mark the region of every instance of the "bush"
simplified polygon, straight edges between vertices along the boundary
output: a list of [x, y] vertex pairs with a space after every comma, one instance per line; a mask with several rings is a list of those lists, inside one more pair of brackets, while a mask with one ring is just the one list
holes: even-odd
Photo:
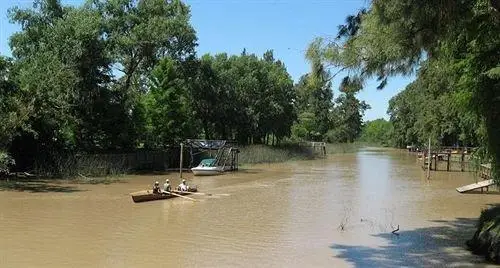
[[481, 215], [478, 222], [477, 230], [472, 239], [467, 242], [468, 247], [476, 254], [483, 255], [489, 260], [495, 262], [496, 264], [500, 264], [500, 206], [496, 206], [482, 211]]
[[13, 158], [5, 152], [0, 151], [0, 175], [3, 174], [8, 174], [10, 169], [14, 164], [15, 166], [15, 162]]

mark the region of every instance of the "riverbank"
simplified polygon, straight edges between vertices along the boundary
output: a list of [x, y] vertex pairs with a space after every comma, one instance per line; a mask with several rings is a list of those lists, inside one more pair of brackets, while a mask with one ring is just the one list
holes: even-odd
[[473, 253], [485, 256], [487, 260], [491, 261], [497, 264], [500, 264], [500, 206], [495, 206], [482, 211], [481, 215], [478, 221], [477, 231], [476, 232], [471, 240], [467, 241], [467, 245]]
[[[54, 180], [71, 180], [72, 183], [83, 184], [103, 184], [116, 182], [120, 176], [135, 174], [160, 173], [165, 173], [164, 168], [169, 166], [178, 167], [178, 158], [176, 163], [172, 162], [178, 152], [151, 152], [149, 156], [146, 152], [139, 152], [139, 157], [135, 154], [115, 154], [67, 156], [66, 158], [61, 157], [53, 166], [47, 164], [31, 173], [19, 172], [15, 174], [7, 175], [6, 179], [10, 178], [12, 181], [0, 182], [0, 189], [6, 190], [19, 188], [19, 184], [29, 180], [31, 176], [35, 179]], [[283, 163], [288, 161], [307, 160], [312, 160], [326, 157], [323, 150], [296, 143], [285, 143], [279, 146], [259, 145], [240, 146], [239, 164], [245, 166], [263, 163]], [[353, 143], [326, 144], [326, 154], [330, 155], [356, 152], [363, 147], [369, 144], [356, 142]], [[132, 165], [132, 158], [145, 159], [154, 159], [148, 162], [143, 160], [144, 164], [138, 164]], [[169, 163], [162, 165], [160, 159], [170, 159]]]

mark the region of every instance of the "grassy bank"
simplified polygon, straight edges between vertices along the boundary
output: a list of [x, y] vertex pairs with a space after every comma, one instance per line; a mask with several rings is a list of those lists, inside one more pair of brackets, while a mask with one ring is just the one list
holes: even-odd
[[496, 263], [496, 264], [500, 264], [500, 206], [496, 206], [482, 211], [481, 215], [478, 221], [478, 226], [473, 238], [467, 242], [468, 247], [476, 254], [483, 255], [489, 260]]
[[292, 160], [303, 160], [314, 159], [320, 156], [319, 152], [320, 151], [316, 152], [310, 147], [301, 146], [297, 144], [288, 144], [280, 146], [254, 145], [246, 146], [240, 148], [239, 163], [242, 164], [273, 163], [284, 162]]
[[[280, 146], [254, 145], [246, 146], [240, 148], [240, 157], [239, 155], [240, 164], [272, 163], [284, 162], [294, 160], [309, 160], [324, 157], [320, 148], [315, 149], [311, 147], [297, 144], [295, 143], [288, 143]], [[352, 153], [356, 152], [361, 148], [368, 145], [365, 143], [357, 142], [353, 143], [326, 144], [326, 154], [333, 154]]]

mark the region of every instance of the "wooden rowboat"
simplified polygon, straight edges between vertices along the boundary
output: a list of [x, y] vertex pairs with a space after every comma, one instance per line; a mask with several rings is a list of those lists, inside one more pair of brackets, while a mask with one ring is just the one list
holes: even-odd
[[[135, 203], [142, 202], [150, 201], [167, 199], [174, 198], [178, 197], [178, 196], [166, 193], [156, 194], [155, 192], [154, 194], [152, 190], [142, 190], [144, 191], [140, 191], [129, 194], [133, 197], [132, 198]], [[178, 195], [189, 195], [194, 192], [197, 192], [197, 187], [192, 187], [194, 188], [190, 188], [187, 192], [176, 191], [172, 192]]]

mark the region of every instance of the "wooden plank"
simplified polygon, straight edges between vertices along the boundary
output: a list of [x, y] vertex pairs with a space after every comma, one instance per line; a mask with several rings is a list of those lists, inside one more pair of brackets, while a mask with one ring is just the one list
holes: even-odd
[[489, 179], [491, 180], [487, 180], [481, 181], [477, 183], [471, 184], [456, 188], [456, 189], [459, 193], [463, 193], [477, 189], [481, 189], [485, 187], [488, 187], [494, 185], [494, 183], [493, 179]]

